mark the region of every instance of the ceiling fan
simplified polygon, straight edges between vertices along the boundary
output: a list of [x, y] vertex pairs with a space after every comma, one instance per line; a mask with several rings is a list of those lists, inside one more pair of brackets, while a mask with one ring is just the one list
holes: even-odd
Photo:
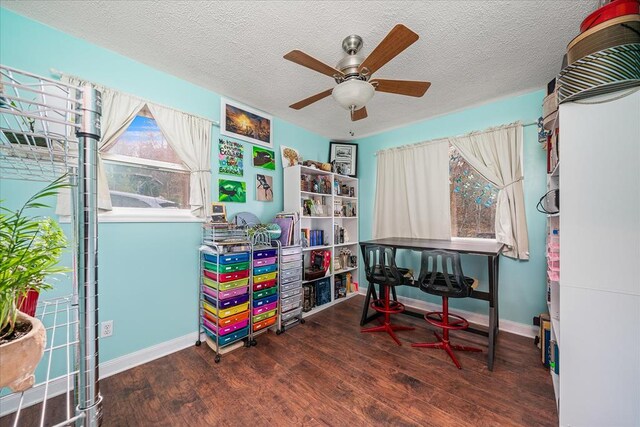
[[331, 95], [344, 108], [350, 111], [352, 122], [368, 117], [365, 105], [373, 96], [376, 91], [416, 97], [422, 97], [432, 83], [420, 81], [378, 79], [371, 80], [371, 75], [412, 44], [418, 40], [419, 36], [402, 24], [397, 24], [371, 53], [365, 58], [357, 54], [364, 44], [361, 37], [357, 35], [350, 35], [343, 40], [342, 47], [347, 54], [334, 68], [299, 50], [294, 50], [284, 55], [285, 59], [306, 67], [333, 78], [337, 84], [333, 89], [329, 89], [290, 105], [290, 108], [298, 110]]

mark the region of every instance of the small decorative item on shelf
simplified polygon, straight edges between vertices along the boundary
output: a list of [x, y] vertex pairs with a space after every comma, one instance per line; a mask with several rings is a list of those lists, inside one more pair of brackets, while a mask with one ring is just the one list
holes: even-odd
[[350, 267], [349, 262], [351, 256], [351, 252], [348, 248], [344, 248], [340, 250], [340, 259], [341, 269], [345, 269]]

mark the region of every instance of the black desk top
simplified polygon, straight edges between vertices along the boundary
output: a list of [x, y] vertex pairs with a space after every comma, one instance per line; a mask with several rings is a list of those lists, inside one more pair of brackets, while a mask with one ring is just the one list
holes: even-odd
[[423, 250], [446, 250], [461, 253], [491, 256], [496, 256], [500, 254], [505, 244], [493, 241], [473, 240], [445, 240], [431, 239], [409, 238], [390, 237], [359, 242], [360, 246], [369, 245], [380, 245], [393, 247], [402, 249]]

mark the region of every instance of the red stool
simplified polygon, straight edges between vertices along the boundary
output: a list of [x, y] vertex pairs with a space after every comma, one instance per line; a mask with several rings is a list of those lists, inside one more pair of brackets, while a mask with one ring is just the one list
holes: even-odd
[[365, 268], [366, 276], [370, 286], [380, 285], [383, 291], [384, 297], [381, 299], [376, 299], [371, 302], [370, 307], [377, 312], [385, 315], [380, 326], [365, 328], [361, 329], [361, 333], [374, 332], [387, 332], [399, 347], [402, 345], [394, 331], [405, 331], [416, 329], [412, 327], [391, 324], [391, 314], [397, 314], [403, 312], [405, 309], [404, 305], [397, 301], [391, 300], [390, 295], [391, 288], [400, 285], [407, 284], [409, 280], [402, 275], [396, 265], [393, 250], [388, 247], [373, 245], [365, 246]]
[[[419, 279], [419, 286], [422, 291], [441, 296], [443, 309], [441, 312], [427, 312], [424, 317], [429, 324], [444, 329], [441, 337], [436, 331], [434, 333], [438, 341], [431, 343], [414, 343], [411, 347], [444, 349], [459, 370], [461, 366], [452, 350], [460, 351], [481, 352], [479, 348], [451, 344], [449, 338], [449, 330], [462, 330], [468, 328], [468, 321], [460, 316], [449, 313], [448, 301], [449, 297], [461, 298], [471, 296], [475, 280], [462, 274], [460, 258], [458, 253], [443, 251], [423, 251], [422, 258], [421, 273]], [[438, 271], [438, 259], [440, 262], [442, 271]], [[452, 268], [453, 274], [448, 273]]]

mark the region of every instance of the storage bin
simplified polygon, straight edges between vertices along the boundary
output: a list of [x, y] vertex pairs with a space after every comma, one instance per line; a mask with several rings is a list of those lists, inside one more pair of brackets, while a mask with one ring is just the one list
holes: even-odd
[[300, 307], [300, 306], [302, 299], [302, 294], [289, 298], [281, 300], [281, 311], [284, 312]]
[[303, 287], [301, 281], [296, 281], [298, 282], [293, 282], [282, 284], [281, 287], [282, 292], [285, 292], [294, 289]]
[[281, 255], [285, 256], [288, 255], [297, 254], [301, 254], [303, 249], [299, 246], [292, 246], [290, 247], [282, 247], [281, 250]]
[[302, 259], [302, 255], [300, 254], [294, 254], [290, 255], [283, 255], [281, 261], [283, 263], [293, 263], [297, 262], [300, 263]]
[[210, 304], [215, 307], [217, 306], [220, 309], [224, 309], [228, 308], [247, 302], [249, 299], [249, 293], [243, 295], [237, 296], [229, 299], [223, 300], [222, 299], [218, 300], [206, 294], [203, 295], [204, 299]]
[[272, 264], [270, 265], [266, 265], [258, 267], [254, 267], [253, 272], [254, 276], [256, 275], [260, 275], [275, 272], [279, 269], [277, 264]]
[[302, 259], [300, 259], [300, 260], [292, 262], [285, 263], [281, 263], [280, 266], [280, 270], [286, 270], [297, 269], [302, 268]]
[[208, 329], [215, 333], [220, 335], [221, 337], [228, 334], [244, 328], [248, 326], [248, 319], [243, 320], [235, 323], [224, 326], [221, 325], [220, 327], [214, 323], [206, 319], [203, 319], [203, 325]]
[[300, 315], [302, 311], [302, 309], [303, 308], [299, 307], [297, 308], [286, 312], [281, 315], [281, 322], [285, 322], [291, 319]]
[[300, 287], [298, 287], [285, 292], [283, 291], [281, 294], [281, 298], [288, 298], [301, 294], [302, 290], [302, 288]]
[[269, 281], [275, 280], [277, 276], [277, 272], [272, 272], [274, 273], [270, 273], [259, 275], [254, 276], [253, 280], [254, 284]]
[[203, 311], [203, 316], [210, 321], [221, 326], [227, 326], [244, 320], [249, 318], [249, 311], [244, 311], [240, 313], [224, 318], [219, 319], [212, 313], [206, 310]]
[[282, 280], [287, 282], [291, 281], [290, 279], [298, 277], [301, 277], [302, 272], [302, 268], [300, 267], [301, 268], [285, 270], [281, 271], [281, 278]]
[[277, 257], [277, 249], [275, 248], [271, 248], [269, 249], [263, 249], [255, 250], [253, 253], [253, 258], [254, 260], [264, 258], [270, 258]]
[[277, 284], [277, 280], [272, 280], [264, 282], [253, 284], [253, 291], [258, 291], [276, 286]]
[[253, 301], [253, 306], [254, 308], [259, 307], [263, 305], [267, 305], [278, 301], [278, 297], [277, 293], [268, 297]]
[[270, 304], [266, 304], [259, 307], [253, 309], [252, 316], [256, 316], [261, 314], [272, 310], [276, 310], [277, 308], [278, 302], [274, 302]]
[[[242, 253], [232, 253], [219, 256], [219, 264], [231, 264], [244, 262], [248, 262], [250, 258], [249, 253], [244, 252]], [[218, 264], [218, 256], [210, 254], [204, 253], [203, 252], [204, 260], [214, 264]]]
[[223, 283], [226, 282], [239, 280], [245, 278], [249, 277], [249, 270], [238, 271], [229, 273], [222, 273], [218, 274], [207, 270], [203, 270], [204, 276], [215, 281]]
[[247, 278], [223, 283], [219, 283], [213, 280], [203, 276], [203, 284], [217, 290], [223, 291], [245, 286], [247, 286], [249, 279]]
[[254, 259], [253, 262], [253, 267], [257, 267], [275, 264], [277, 263], [277, 257], [271, 257], [269, 258], [264, 258]]
[[219, 310], [219, 316], [218, 316], [220, 319], [228, 317], [239, 313], [248, 310], [249, 306], [249, 302], [245, 302], [245, 303], [228, 308]]
[[272, 310], [270, 311], [269, 311], [253, 317], [253, 322], [256, 323], [258, 322], [274, 316], [277, 312], [277, 310]]
[[301, 282], [302, 278], [302, 274], [301, 272], [297, 275], [293, 276], [289, 276], [286, 278], [282, 278], [281, 281], [282, 284], [286, 284], [294, 282]]
[[257, 323], [254, 323], [253, 327], [253, 331], [256, 332], [263, 329], [267, 328], [275, 323], [277, 319], [275, 317], [271, 317], [271, 318], [266, 319]]
[[[248, 335], [249, 331], [249, 327], [248, 326], [244, 328], [237, 331], [224, 336], [219, 337], [219, 347], [224, 346], [232, 343]], [[216, 340], [216, 333], [212, 331], [207, 328], [204, 329], [211, 339]]]
[[217, 264], [204, 261], [203, 264], [205, 269], [214, 272], [228, 273], [237, 271], [246, 270], [249, 268], [249, 262], [245, 262], [233, 264], [223, 264], [217, 265]]
[[225, 291], [218, 291], [215, 289], [205, 285], [202, 285], [202, 292], [215, 298], [226, 299], [248, 293], [248, 286], [240, 287], [232, 289]]
[[257, 292], [254, 292], [253, 295], [254, 300], [256, 300], [264, 298], [273, 295], [277, 293], [277, 287], [270, 287], [272, 288], [267, 288]]

